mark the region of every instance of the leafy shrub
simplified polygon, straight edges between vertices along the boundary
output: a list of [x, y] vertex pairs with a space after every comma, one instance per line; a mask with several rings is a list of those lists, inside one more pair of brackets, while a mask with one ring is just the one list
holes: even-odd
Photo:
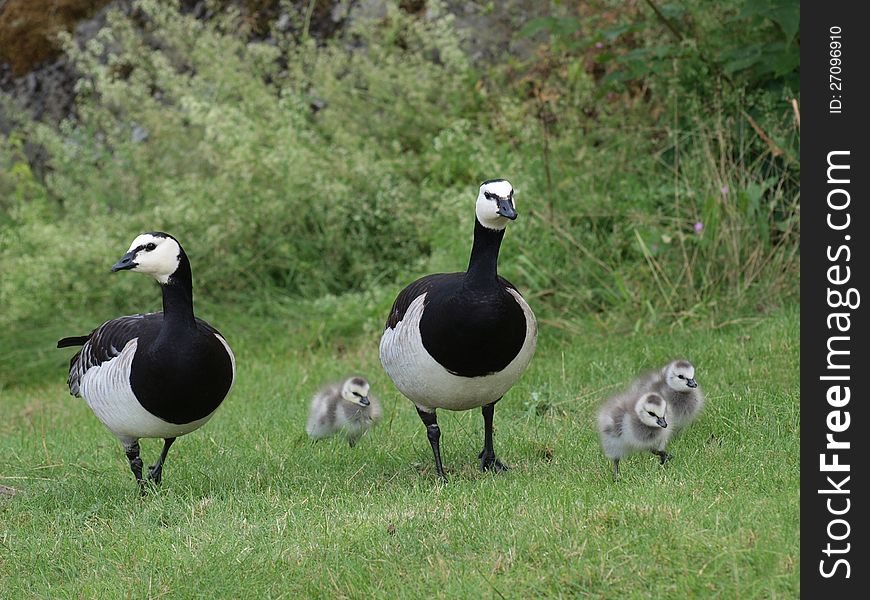
[[[528, 23], [524, 35], [550, 34], [533, 57], [513, 68], [524, 98], [511, 112], [527, 118], [504, 120], [514, 126], [513, 139], [532, 140], [538, 165], [522, 180], [535, 183], [535, 195], [547, 200], [534, 228], [523, 231], [523, 248], [550, 246], [544, 255], [575, 253], [570, 261], [526, 260], [537, 287], [545, 294], [564, 328], [571, 329], [575, 314], [592, 312], [607, 321], [633, 315], [638, 325], [715, 319], [742, 309], [762, 309], [795, 295], [799, 255], [799, 139], [790, 98], [797, 75], [797, 5], [791, 2], [743, 0], [711, 7], [697, 3], [658, 5], [650, 0], [616, 9], [612, 2], [554, 8], [551, 15]], [[743, 48], [754, 56], [756, 42], [782, 51], [738, 64], [734, 61]], [[520, 132], [519, 123], [538, 125]]]
[[[95, 264], [109, 262], [139, 230], [168, 230], [185, 243], [194, 261], [198, 292], [218, 296], [273, 290], [309, 297], [358, 289], [375, 279], [391, 279], [409, 258], [427, 253], [429, 241], [425, 226], [430, 217], [421, 207], [438, 207], [441, 191], [418, 184], [423, 177], [416, 152], [451, 121], [450, 102], [463, 59], [441, 20], [414, 23], [397, 11], [391, 14], [393, 35], [403, 34], [403, 47], [384, 43], [350, 53], [338, 43], [322, 49], [307, 41], [283, 40], [287, 69], [281, 69], [282, 48], [249, 42], [178, 13], [166, 3], [142, 1], [132, 18], [113, 12], [107, 28], [83, 49], [67, 43], [68, 51], [84, 75], [79, 84], [79, 119], [58, 131], [35, 125], [33, 134], [51, 154], [51, 171], [46, 180], [47, 193], [58, 200], [54, 222], [17, 222], [13, 234], [30, 242], [4, 247], [4, 271], [21, 272], [27, 259], [48, 253], [52, 238], [89, 240], [75, 252], [76, 264], [43, 265], [43, 276], [62, 290], [66, 281], [87, 281]], [[102, 296], [100, 289], [77, 290], [90, 302]], [[314, 97], [325, 106], [316, 114], [310, 106]], [[425, 56], [438, 49], [438, 64]], [[11, 320], [24, 315], [8, 311], [3, 317]], [[123, 303], [124, 292], [112, 302]]]
[[[358, 21], [340, 37], [327, 43], [275, 34], [276, 44], [245, 42], [231, 14], [206, 24], [178, 13], [171, 3], [140, 0], [132, 14], [111, 13], [107, 28], [83, 49], [67, 41], [67, 50], [82, 72], [78, 120], [57, 128], [33, 123], [0, 145], [0, 186], [9, 212], [0, 225], [0, 326], [54, 322], [67, 310], [79, 315], [83, 306], [101, 315], [158, 307], [156, 296], [144, 303], [137, 278], [98, 279], [139, 231], [163, 229], [179, 237], [194, 261], [196, 294], [207, 302], [286, 310], [287, 302], [268, 298], [368, 298], [378, 306], [409, 278], [434, 270], [458, 270], [466, 265], [471, 234], [471, 208], [479, 180], [504, 176], [516, 184], [521, 218], [506, 239], [501, 271], [528, 293], [544, 323], [575, 332], [590, 315], [604, 323], [671, 324], [689, 320], [715, 321], [797, 293], [799, 189], [798, 135], [782, 90], [774, 93], [743, 78], [729, 88], [704, 79], [690, 43], [673, 45], [692, 70], [664, 57], [626, 81], [605, 78], [633, 51], [655, 42], [653, 15], [640, 28], [622, 20], [627, 12], [601, 11], [616, 33], [586, 38], [560, 7], [553, 10], [562, 28], [531, 57], [482, 72], [468, 62], [450, 15], [431, 2], [425, 18], [410, 17], [393, 6], [384, 19]], [[705, 29], [712, 14], [764, 20], [750, 35], [773, 36], [770, 17], [738, 11], [734, 4], [708, 14], [698, 9], [683, 17], [664, 6], [665, 16]], [[42, 144], [51, 158], [44, 183], [25, 168], [19, 147], [23, 138]], [[348, 307], [327, 299], [325, 306]]]
[[687, 92], [710, 93], [726, 79], [729, 85], [747, 89], [786, 87], [796, 93], [799, 83], [799, 2], [795, 0], [732, 0], [715, 4], [674, 2], [659, 5], [655, 0], [647, 0], [616, 12], [609, 2], [600, 2], [593, 8], [563, 9], [561, 13], [531, 20], [522, 31], [526, 36], [544, 30], [550, 34], [550, 43], [556, 52], [571, 54], [585, 52], [606, 70], [602, 78], [604, 84], [620, 84], [633, 81], [655, 86], [670, 85], [675, 63], [679, 85]]

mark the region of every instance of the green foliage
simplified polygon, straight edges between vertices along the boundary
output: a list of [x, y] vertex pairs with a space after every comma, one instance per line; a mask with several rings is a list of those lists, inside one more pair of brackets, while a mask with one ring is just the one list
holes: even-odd
[[[528, 177], [536, 186], [535, 195], [548, 199], [546, 209], [535, 214], [541, 221], [519, 235], [530, 234], [521, 245], [551, 256], [573, 251], [577, 259], [566, 263], [529, 260], [524, 264], [538, 266], [532, 289], [543, 290], [558, 310], [560, 324], [571, 331], [571, 314], [593, 307], [605, 319], [635, 314], [637, 325], [716, 319], [726, 305], [768, 309], [769, 298], [792, 295], [799, 262], [799, 138], [791, 105], [787, 103], [788, 81], [779, 75], [728, 77], [722, 57], [725, 47], [742, 48], [749, 38], [765, 39], [773, 22], [791, 44], [796, 36], [789, 6], [752, 2], [716, 7], [644, 4], [645, 10], [610, 11], [610, 2], [600, 6], [571, 8], [528, 24], [524, 32], [531, 37], [546, 29], [549, 39], [522, 68], [528, 97], [519, 110], [538, 121], [538, 131], [515, 135], [514, 139], [539, 139], [538, 160]], [[733, 32], [714, 25], [726, 17], [742, 22]]]
[[722, 46], [719, 50], [719, 58], [727, 75], [742, 73], [754, 84], [781, 82], [797, 91], [799, 84], [798, 76], [800, 60], [799, 35], [799, 2], [795, 0], [745, 0], [739, 14], [728, 22], [727, 26], [739, 32], [753, 32], [754, 40], [748, 39]]
[[795, 0], [732, 0], [715, 4], [680, 2], [659, 5], [655, 0], [647, 0], [636, 10], [626, 9], [614, 20], [611, 12], [605, 10], [596, 15], [580, 14], [540, 17], [529, 22], [520, 33], [530, 36], [544, 30], [549, 33], [552, 47], [557, 52], [574, 53], [598, 48], [593, 59], [609, 70], [602, 82], [619, 84], [660, 77], [666, 83], [668, 75], [676, 70], [680, 85], [687, 91], [697, 93], [713, 91], [723, 77], [728, 79], [730, 85], [744, 85], [750, 88], [789, 88], [796, 94], [799, 82], [799, 2]]
[[[195, 265], [197, 289], [210, 294], [277, 290], [310, 297], [360, 288], [376, 278], [390, 278], [413, 257], [426, 254], [429, 242], [419, 208], [438, 205], [441, 191], [420, 186], [415, 154], [450, 119], [449, 104], [461, 55], [453, 46], [440, 47], [441, 65], [423, 59], [444, 36], [442, 23], [410, 22], [397, 11], [393, 35], [404, 34], [404, 51], [389, 44], [350, 54], [337, 43], [325, 49], [286, 40], [290, 65], [283, 71], [277, 63], [281, 49], [240, 39], [177, 13], [165, 3], [139, 2], [146, 28], [115, 12], [107, 28], [83, 50], [69, 43], [67, 49], [85, 76], [79, 81], [79, 120], [57, 132], [38, 126], [36, 136], [51, 154], [51, 170], [45, 185], [51, 196], [60, 199], [54, 223], [22, 221], [6, 234], [30, 238], [28, 246], [41, 258], [51, 253], [50, 238], [87, 240], [73, 264], [44, 265], [40, 278], [62, 282], [92, 279], [95, 261], [107, 264], [139, 230], [165, 229], [186, 243]], [[6, 268], [26, 279], [26, 249], [15, 244], [3, 254]], [[309, 107], [315, 97], [327, 107], [316, 115]], [[103, 292], [83, 289], [85, 300], [94, 302]], [[3, 315], [10, 321], [27, 315], [17, 311]], [[52, 308], [31, 306], [36, 315]]]
[[[549, 29], [551, 38], [531, 57], [482, 71], [469, 63], [451, 16], [433, 2], [422, 19], [391, 7], [385, 19], [357, 19], [341, 37], [322, 43], [275, 33], [276, 45], [244, 41], [234, 12], [207, 24], [179, 14], [172, 3], [141, 0], [131, 16], [110, 12], [108, 26], [83, 49], [67, 40], [67, 50], [82, 72], [77, 120], [59, 128], [30, 123], [0, 145], [4, 216], [0, 224], [0, 326], [11, 335], [83, 318], [82, 306], [91, 318], [158, 308], [157, 294], [144, 295], [140, 278], [109, 275], [106, 271], [139, 231], [167, 230], [181, 239], [193, 261], [197, 301], [259, 307], [258, 315], [284, 314], [285, 295], [303, 302], [368, 291], [378, 298], [392, 296], [400, 285], [427, 272], [461, 270], [467, 261], [476, 184], [489, 177], [506, 177], [516, 185], [520, 216], [506, 238], [500, 270], [529, 296], [546, 323], [574, 332], [578, 315], [593, 314], [600, 322], [652, 327], [690, 322], [715, 323], [798, 294], [799, 136], [784, 96], [737, 77], [729, 88], [722, 59], [714, 73], [693, 39], [713, 47], [740, 46], [711, 25], [719, 18], [742, 19], [739, 35], [765, 40], [777, 31], [792, 44], [798, 38], [787, 6], [746, 2], [710, 11], [662, 6], [662, 15], [685, 31], [683, 42], [621, 84], [608, 76], [635, 50], [649, 49], [668, 29], [653, 12], [604, 2], [593, 18], [555, 6], [547, 20], [530, 23], [525, 33]], [[33, 176], [22, 157], [22, 141], [41, 145], [50, 160], [44, 180]]]

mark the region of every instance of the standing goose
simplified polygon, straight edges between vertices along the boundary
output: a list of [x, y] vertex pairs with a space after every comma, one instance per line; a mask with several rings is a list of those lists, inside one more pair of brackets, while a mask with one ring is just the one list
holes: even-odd
[[235, 358], [228, 344], [218, 331], [193, 314], [191, 267], [186, 254], [176, 239], [166, 233], [154, 232], [140, 235], [132, 243], [128, 251], [112, 268], [112, 272], [130, 270], [152, 275], [162, 286], [163, 312], [125, 316], [105, 322], [88, 335], [60, 339], [57, 347], [83, 346], [71, 359], [68, 383], [72, 395], [83, 397], [96, 416], [121, 441], [134, 476], [144, 494], [139, 438], [164, 438], [164, 446], [159, 458], [149, 470], [149, 478], [159, 485], [166, 456], [176, 438], [196, 430], [208, 421], [229, 392], [235, 379]]
[[415, 281], [400, 292], [391, 309], [380, 343], [380, 361], [396, 387], [415, 404], [418, 414], [425, 425], [434, 456], [437, 473], [446, 482], [446, 477], [440, 455], [440, 431], [435, 409], [464, 410], [482, 406], [485, 432], [483, 449], [479, 455], [481, 470], [503, 471], [507, 468], [496, 458], [492, 442], [492, 423], [494, 406], [513, 385], [528, 366], [536, 348], [537, 326], [532, 310], [513, 285], [497, 274], [498, 253], [507, 223], [517, 217], [511, 184], [502, 178], [482, 183], [477, 198], [473, 246], [467, 272], [429, 275]]

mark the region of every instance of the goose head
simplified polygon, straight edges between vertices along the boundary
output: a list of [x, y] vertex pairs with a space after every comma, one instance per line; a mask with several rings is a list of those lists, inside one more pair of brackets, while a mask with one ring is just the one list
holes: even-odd
[[650, 427], [656, 427], [667, 428], [668, 425], [665, 417], [666, 403], [662, 397], [654, 393], [649, 393], [640, 397], [635, 406], [635, 411], [642, 423]]
[[515, 207], [513, 186], [505, 179], [494, 179], [483, 182], [480, 187], [476, 205], [476, 216], [481, 225], [489, 229], [504, 230], [508, 222], [517, 218], [517, 213]]
[[162, 284], [166, 284], [179, 267], [183, 251], [177, 240], [168, 234], [161, 232], [152, 232], [139, 235], [134, 239], [126, 253], [112, 268], [112, 272], [127, 270], [149, 274]]
[[350, 377], [343, 383], [341, 391], [341, 396], [345, 401], [360, 405], [365, 407], [370, 405], [369, 394], [370, 385], [366, 380], [360, 377]]
[[664, 377], [667, 384], [672, 390], [684, 392], [698, 387], [698, 384], [694, 378], [695, 372], [694, 366], [689, 362], [685, 360], [675, 360], [667, 365], [664, 370]]

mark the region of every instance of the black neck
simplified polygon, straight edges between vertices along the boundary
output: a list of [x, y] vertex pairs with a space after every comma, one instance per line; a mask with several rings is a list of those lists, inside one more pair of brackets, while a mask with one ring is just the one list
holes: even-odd
[[497, 230], [486, 228], [476, 218], [475, 225], [473, 247], [465, 279], [467, 284], [476, 285], [491, 285], [497, 283], [497, 264], [500, 245], [505, 233], [505, 229]]
[[170, 277], [167, 283], [161, 285], [163, 302], [164, 323], [173, 327], [195, 327], [192, 296], [192, 278], [190, 264], [186, 254], [182, 251], [179, 257], [179, 265], [177, 269]]

